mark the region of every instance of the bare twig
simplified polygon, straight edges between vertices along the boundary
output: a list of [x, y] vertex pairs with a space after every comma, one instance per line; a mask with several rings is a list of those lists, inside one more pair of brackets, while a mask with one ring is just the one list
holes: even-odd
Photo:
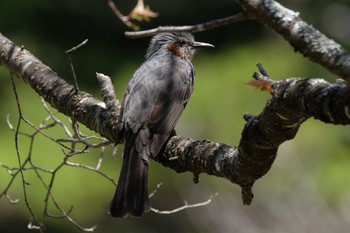
[[100, 168], [102, 164], [103, 158], [105, 147], [106, 146], [101, 146], [100, 157], [99, 158], [95, 169], [98, 170], [100, 170]]
[[150, 7], [145, 5], [143, 0], [138, 0], [136, 5], [132, 11], [126, 16], [123, 15], [117, 8], [112, 0], [107, 0], [109, 6], [116, 16], [129, 28], [133, 30], [139, 30], [140, 27], [136, 24], [132, 22], [132, 20], [141, 21], [150, 21], [151, 18], [154, 18], [158, 16], [158, 13], [154, 12], [150, 9]]
[[[7, 115], [6, 117], [6, 121], [9, 128], [10, 129], [14, 132], [16, 132], [16, 129], [13, 125], [10, 120], [10, 115]], [[30, 134], [20, 131], [19, 130], [18, 134], [30, 137]]]
[[128, 16], [124, 16], [118, 9], [112, 0], [107, 0], [107, 2], [109, 6], [113, 12], [127, 27], [132, 28], [133, 26], [132, 21], [131, 23]]
[[87, 44], [88, 40], [89, 39], [86, 39], [77, 45], [68, 50], [66, 50], [66, 53], [69, 54], [74, 51], [78, 49]]
[[149, 195], [149, 198], [153, 197], [159, 190], [163, 184], [164, 183], [159, 183], [158, 185], [157, 183], [156, 189], [152, 191]]
[[76, 93], [78, 93], [79, 89], [77, 80], [76, 75], [72, 61], [70, 54], [74, 51], [78, 49], [84, 45], [88, 42], [88, 39], [85, 39], [84, 41], [70, 49], [65, 51], [70, 69], [71, 74], [73, 79]]
[[[52, 172], [50, 181], [48, 185], [44, 184], [47, 190], [47, 193], [44, 201], [45, 205], [43, 213], [43, 219], [46, 216], [54, 218], [65, 218], [76, 227], [80, 230], [86, 232], [92, 232], [95, 230], [97, 226], [94, 226], [89, 228], [85, 228], [83, 227], [79, 224], [72, 218], [69, 215], [73, 208], [72, 206], [67, 213], [59, 204], [56, 200], [51, 190], [52, 190], [55, 178], [57, 173], [63, 166], [68, 164], [68, 158], [70, 157], [65, 157], [63, 162], [56, 167]], [[49, 213], [48, 206], [49, 202], [49, 198], [52, 200], [55, 206], [62, 214], [63, 215], [56, 216], [58, 215], [53, 215]]]
[[247, 19], [247, 17], [244, 12], [242, 12], [231, 16], [219, 19], [217, 19], [207, 22], [199, 24], [186, 26], [162, 26], [152, 29], [140, 31], [134, 31], [136, 32], [129, 31], [125, 32], [125, 36], [129, 38], [136, 38], [147, 37], [155, 35], [159, 33], [166, 32], [193, 32], [191, 33], [203, 31], [218, 27], [243, 21]]
[[115, 186], [116, 184], [115, 180], [106, 174], [102, 172], [98, 169], [99, 167], [98, 165], [96, 168], [83, 164], [79, 163], [75, 163], [67, 161], [66, 160], [65, 164], [72, 167], [77, 167], [82, 168], [95, 172], [104, 177], [108, 180], [112, 182]]
[[35, 222], [35, 224], [38, 224], [38, 228], [42, 233], [42, 224], [36, 216], [34, 212], [28, 199], [26, 187], [28, 183], [26, 181], [23, 170], [21, 169], [23, 168], [26, 161], [23, 165], [19, 148], [19, 143], [18, 138], [19, 140], [19, 135], [18, 133], [21, 125], [23, 114], [22, 116], [22, 112], [19, 99], [17, 92], [15, 81], [13, 75], [11, 75], [12, 84], [17, 106], [18, 113], [19, 115], [15, 133], [15, 145], [18, 163], [19, 168], [19, 172], [21, 176], [22, 180], [23, 193], [24, 195], [25, 203], [31, 215]]
[[[72, 143], [80, 143], [92, 148], [98, 148], [111, 144], [111, 142], [106, 139], [102, 137], [98, 137], [94, 135], [85, 135], [80, 132], [78, 128], [78, 124], [76, 121], [72, 121], [72, 127], [75, 133], [72, 139], [71, 140]], [[99, 141], [101, 141], [97, 143], [90, 143], [88, 140], [90, 139], [95, 139]], [[77, 138], [77, 140], [74, 140], [74, 136], [78, 137]]]
[[18, 198], [14, 199], [13, 199], [7, 194], [6, 193], [6, 198], [9, 202], [11, 204], [15, 204], [19, 203], [19, 199]]
[[[28, 183], [25, 179], [25, 172], [33, 169], [37, 177], [46, 190], [46, 195], [44, 201], [44, 208], [42, 217], [42, 221], [44, 221], [45, 217], [58, 218], [65, 218], [67, 220], [81, 231], [90, 232], [97, 228], [95, 226], [88, 228], [83, 227], [74, 220], [70, 215], [72, 207], [67, 211], [62, 208], [56, 199], [54, 193], [52, 192], [58, 172], [65, 166], [76, 167], [80, 167], [97, 173], [110, 181], [115, 185], [117, 184], [112, 178], [99, 170], [103, 160], [104, 145], [110, 144], [111, 143], [104, 138], [82, 134], [79, 130], [75, 120], [71, 121], [74, 133], [71, 133], [66, 124], [59, 120], [42, 99], [41, 100], [45, 110], [49, 115], [37, 126], [30, 122], [22, 113], [15, 85], [13, 78], [13, 85], [19, 113], [19, 120], [15, 128], [10, 122], [9, 115], [7, 118], [7, 122], [9, 126], [15, 133], [16, 148], [18, 156], [19, 167], [11, 167], [0, 162], [0, 167], [6, 169], [11, 176], [11, 178], [4, 190], [0, 193], [0, 197], [5, 196], [10, 204], [16, 204], [19, 200], [10, 198], [8, 191], [12, 185], [15, 179], [18, 175], [22, 175], [22, 182], [26, 204], [32, 216], [30, 221], [28, 224], [28, 228], [30, 229], [43, 231], [44, 227], [43, 223], [35, 216], [26, 193], [26, 187]], [[52, 170], [47, 169], [38, 166], [33, 163], [32, 158], [35, 139], [38, 134], [43, 135], [63, 148], [71, 150], [70, 151], [69, 155], [65, 156], [60, 164]], [[95, 168], [82, 164], [69, 162], [70, 157], [76, 154], [83, 153], [89, 146], [94, 148], [101, 147], [100, 157]], [[30, 140], [28, 152], [24, 161], [23, 162], [19, 153], [19, 134], [29, 138]], [[61, 139], [54, 139], [50, 135], [43, 131], [55, 126], [59, 126], [63, 128], [63, 132], [68, 136], [67, 140]], [[36, 130], [32, 133], [21, 132], [20, 130], [22, 121]], [[60, 213], [59, 215], [54, 215], [49, 212], [49, 204], [51, 200], [54, 206]], [[48, 173], [50, 177], [48, 184], [42, 176], [40, 172]], [[81, 150], [74, 149], [77, 144], [81, 144], [85, 146], [85, 149]], [[91, 143], [86, 141], [91, 139], [103, 141], [99, 143]], [[69, 148], [60, 142], [69, 142], [73, 144]]]
[[158, 214], [173, 214], [186, 209], [195, 208], [203, 206], [210, 204], [213, 199], [217, 196], [218, 196], [218, 193], [217, 193], [212, 196], [206, 201], [194, 204], [188, 204], [187, 201], [184, 201], [184, 205], [178, 208], [171, 210], [159, 210], [155, 208], [154, 209], [152, 206], [151, 211]]
[[33, 223], [33, 218], [30, 218], [29, 222], [27, 226], [28, 229], [31, 230], [40, 230], [38, 231], [43, 232], [43, 226], [38, 226], [34, 224]]
[[61, 121], [61, 120], [54, 115], [57, 115], [53, 113], [47, 105], [44, 99], [40, 95], [40, 99], [43, 106], [46, 111], [49, 115], [50, 118], [63, 129], [65, 133], [68, 137], [68, 138], [72, 138], [73, 136], [71, 132], [69, 130], [66, 124]]

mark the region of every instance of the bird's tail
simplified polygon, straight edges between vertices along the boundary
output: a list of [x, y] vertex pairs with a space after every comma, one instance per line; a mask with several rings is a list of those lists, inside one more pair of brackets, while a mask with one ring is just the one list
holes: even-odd
[[130, 214], [137, 217], [150, 210], [150, 203], [149, 203], [147, 183], [148, 183], [148, 161], [146, 160], [137, 152], [132, 142], [128, 145], [124, 145], [124, 149], [123, 162], [116, 192], [112, 201], [110, 205], [110, 213], [112, 217], [123, 218]]

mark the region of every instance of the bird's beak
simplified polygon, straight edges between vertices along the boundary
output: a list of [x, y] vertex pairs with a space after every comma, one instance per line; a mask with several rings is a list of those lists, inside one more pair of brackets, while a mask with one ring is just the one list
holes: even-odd
[[208, 43], [200, 42], [195, 41], [192, 45], [192, 47], [197, 49], [198, 48], [214, 48], [215, 46], [213, 45]]

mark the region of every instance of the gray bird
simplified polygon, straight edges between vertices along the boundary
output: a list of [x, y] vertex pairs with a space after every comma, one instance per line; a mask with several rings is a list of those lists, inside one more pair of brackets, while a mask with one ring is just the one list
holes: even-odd
[[150, 211], [150, 205], [147, 186], [149, 157], [156, 157], [169, 138], [192, 93], [194, 86], [195, 72], [191, 60], [197, 48], [215, 47], [211, 44], [194, 41], [194, 37], [189, 33], [162, 33], [153, 37], [148, 48], [145, 61], [135, 72], [127, 87], [122, 103], [117, 127], [120, 133], [117, 137], [117, 143], [124, 140], [123, 162], [116, 192], [110, 206], [110, 213], [112, 217], [124, 218], [129, 214], [133, 216], [140, 216], [145, 212]]

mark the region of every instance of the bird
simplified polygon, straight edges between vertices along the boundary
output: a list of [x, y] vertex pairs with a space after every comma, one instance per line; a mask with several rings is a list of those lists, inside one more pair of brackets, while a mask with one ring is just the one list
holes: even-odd
[[143, 63], [135, 72], [129, 82], [122, 101], [117, 125], [118, 133], [116, 143], [124, 141], [123, 158], [122, 166], [116, 191], [109, 208], [110, 216], [117, 218], [124, 218], [130, 215], [136, 217], [140, 216], [151, 209], [148, 193], [148, 180], [149, 158], [156, 157], [172, 134], [174, 128], [193, 92], [195, 77], [195, 71], [191, 61], [196, 49], [215, 47], [211, 44], [195, 41], [192, 33], [182, 32], [161, 33], [154, 36], [151, 40]]

